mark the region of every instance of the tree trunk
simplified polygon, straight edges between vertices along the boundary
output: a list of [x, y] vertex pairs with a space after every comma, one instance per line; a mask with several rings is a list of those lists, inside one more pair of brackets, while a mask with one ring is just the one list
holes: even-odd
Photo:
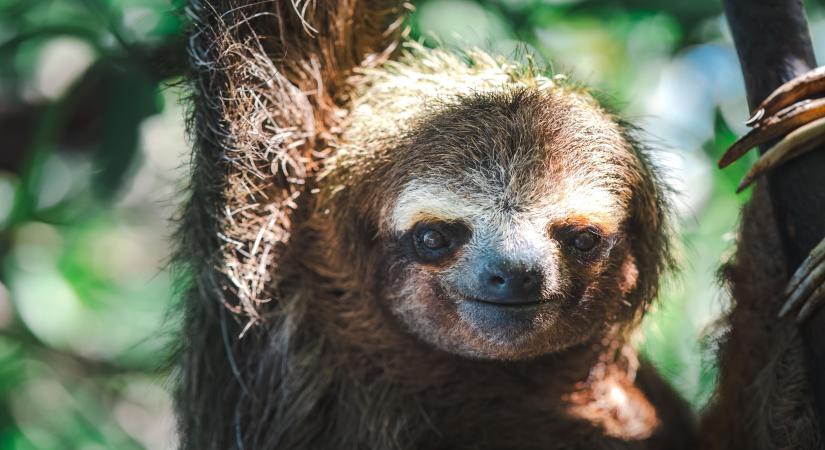
[[[753, 109], [778, 86], [794, 77], [808, 71], [816, 66], [804, 8], [800, 0], [723, 0], [726, 15], [731, 28], [744, 76], [749, 106]], [[772, 172], [763, 182], [767, 182], [781, 237], [786, 265], [793, 271], [797, 268], [810, 251], [825, 235], [825, 190], [821, 187], [825, 179], [825, 151], [815, 151], [789, 162]], [[808, 373], [814, 392], [814, 400], [819, 419], [821, 433], [825, 434], [825, 344], [825, 307], [821, 309], [803, 325], [802, 332], [808, 363]], [[760, 147], [760, 153], [764, 153], [770, 146]], [[777, 311], [782, 301], [776, 298]], [[761, 263], [753, 260], [753, 266]]]

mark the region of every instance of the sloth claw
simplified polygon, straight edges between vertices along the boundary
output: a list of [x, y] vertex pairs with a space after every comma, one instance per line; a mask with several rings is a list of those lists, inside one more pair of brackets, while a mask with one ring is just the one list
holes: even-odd
[[760, 176], [790, 160], [813, 150], [825, 140], [825, 116], [806, 124], [790, 133], [757, 160], [742, 179], [736, 190], [738, 194], [751, 184]]
[[779, 319], [785, 316], [793, 309], [801, 308], [796, 317], [797, 323], [802, 323], [812, 315], [825, 301], [825, 239], [823, 239], [810, 253], [791, 278], [783, 294], [786, 300], [778, 314]]
[[757, 122], [763, 118], [765, 114], [765, 109], [761, 108], [758, 108], [744, 124], [750, 127], [754, 126]]
[[825, 141], [825, 98], [816, 98], [825, 96], [825, 65], [792, 79], [775, 90], [756, 108], [751, 116], [745, 123], [753, 128], [732, 145], [719, 160], [718, 165], [723, 168], [738, 160], [751, 149], [787, 135], [763, 154], [743, 178], [737, 188], [737, 192], [741, 192], [760, 176], [792, 159], [816, 149]]
[[752, 148], [779, 137], [805, 124], [816, 120], [825, 116], [825, 98], [815, 100], [804, 100], [787, 107], [774, 114], [759, 121], [752, 130], [733, 144], [722, 157], [719, 162], [719, 167], [724, 168], [740, 158]]
[[770, 116], [790, 105], [797, 102], [802, 99], [814, 97], [825, 94], [825, 67], [819, 67], [792, 79], [775, 90], [756, 108], [754, 113], [746, 124], [750, 126], [758, 122], [763, 116]]

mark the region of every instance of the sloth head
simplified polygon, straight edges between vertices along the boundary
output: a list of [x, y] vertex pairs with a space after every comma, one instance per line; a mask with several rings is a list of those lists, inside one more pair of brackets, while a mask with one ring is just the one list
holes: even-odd
[[632, 324], [653, 295], [665, 255], [661, 193], [641, 154], [628, 142], [621, 127], [586, 94], [558, 89], [548, 90], [513, 89], [464, 95], [428, 108], [414, 119], [400, 138], [386, 139], [375, 136], [362, 140], [349, 168], [339, 168], [338, 182], [347, 186], [333, 204], [342, 242], [349, 242], [348, 255], [369, 255], [359, 267], [387, 318], [421, 340], [446, 351], [467, 357], [510, 360], [530, 358], [600, 341], [617, 324]]

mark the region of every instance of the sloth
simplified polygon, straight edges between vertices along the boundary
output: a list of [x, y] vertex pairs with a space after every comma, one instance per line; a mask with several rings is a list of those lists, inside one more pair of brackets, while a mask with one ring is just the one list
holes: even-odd
[[[194, 260], [195, 284], [188, 299], [177, 399], [182, 449], [350, 448], [403, 449], [693, 448], [695, 436], [693, 419], [685, 403], [636, 352], [629, 339], [656, 295], [660, 274], [669, 267], [667, 208], [663, 183], [630, 128], [586, 92], [561, 76], [549, 77], [530, 63], [516, 63], [476, 50], [456, 53], [407, 42], [399, 52], [390, 25], [398, 23], [398, 9], [365, 2], [283, 2], [193, 4], [193, 14], [202, 26], [193, 33], [195, 67], [207, 70], [195, 82], [199, 153], [190, 205], [184, 216], [185, 259]], [[266, 227], [249, 229], [250, 211], [266, 211]], [[233, 65], [227, 57], [240, 47], [246, 56]], [[264, 151], [240, 144], [264, 140]], [[269, 74], [249, 81], [250, 68]], [[237, 100], [254, 90], [257, 102]], [[259, 176], [260, 167], [271, 168], [272, 175]]]

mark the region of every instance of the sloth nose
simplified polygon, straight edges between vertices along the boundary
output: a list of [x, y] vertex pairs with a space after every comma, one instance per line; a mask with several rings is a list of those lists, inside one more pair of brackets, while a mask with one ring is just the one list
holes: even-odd
[[479, 282], [482, 292], [481, 299], [488, 302], [506, 305], [510, 304], [533, 303], [540, 300], [542, 287], [542, 276], [539, 270], [518, 265], [502, 263], [489, 266], [479, 274]]

